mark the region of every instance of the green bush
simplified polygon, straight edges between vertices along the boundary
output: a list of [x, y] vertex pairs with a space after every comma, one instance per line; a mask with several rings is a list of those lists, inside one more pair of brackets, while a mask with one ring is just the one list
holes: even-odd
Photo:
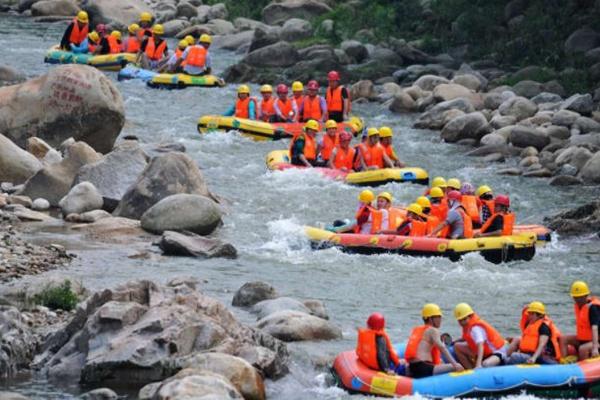
[[78, 297], [71, 289], [71, 283], [69, 280], [65, 280], [59, 287], [50, 287], [45, 289], [40, 293], [34, 297], [34, 303], [47, 307], [54, 310], [59, 309], [69, 311], [75, 308], [78, 302]]

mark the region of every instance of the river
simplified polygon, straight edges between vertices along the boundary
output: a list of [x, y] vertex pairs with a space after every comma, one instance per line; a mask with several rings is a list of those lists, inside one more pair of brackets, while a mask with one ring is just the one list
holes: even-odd
[[[194, 276], [201, 280], [203, 291], [229, 305], [235, 291], [245, 282], [257, 280], [269, 282], [283, 295], [301, 298], [316, 298], [325, 302], [332, 321], [342, 327], [344, 339], [339, 341], [289, 344], [293, 354], [291, 373], [280, 381], [266, 383], [270, 399], [357, 399], [330, 385], [327, 369], [314, 366], [355, 345], [357, 327], [364, 325], [367, 316], [374, 310], [385, 313], [389, 335], [396, 341], [405, 341], [412, 326], [420, 322], [420, 308], [426, 302], [436, 302], [442, 307], [445, 317], [442, 328], [455, 337], [459, 335], [458, 324], [452, 319], [452, 309], [457, 302], [469, 302], [477, 312], [507, 335], [517, 335], [521, 305], [533, 300], [545, 301], [549, 313], [563, 331], [573, 331], [572, 302], [567, 291], [572, 280], [583, 279], [600, 293], [600, 251], [597, 240], [584, 239], [558, 240], [539, 250], [532, 261], [493, 265], [474, 253], [455, 263], [445, 259], [383, 255], [377, 256], [347, 255], [336, 250], [312, 251], [300, 232], [303, 224], [328, 223], [334, 219], [352, 216], [360, 189], [325, 180], [316, 174], [304, 171], [267, 172], [264, 160], [269, 151], [287, 146], [287, 142], [255, 142], [233, 133], [199, 136], [195, 127], [199, 116], [221, 112], [234, 101], [236, 86], [169, 91], [150, 89], [138, 81], [116, 82], [116, 73], [109, 73], [124, 97], [127, 121], [122, 135], [134, 135], [144, 142], [180, 142], [202, 168], [212, 191], [226, 198], [231, 205], [218, 236], [236, 245], [239, 252], [238, 260], [175, 258], [162, 257], [158, 253], [148, 259], [129, 258], [137, 249], [78, 242], [77, 238], [52, 233], [40, 234], [39, 238], [65, 241], [79, 256], [69, 269], [59, 273], [81, 281], [89, 290], [112, 287], [129, 280], [146, 278], [162, 282], [176, 276]], [[475, 158], [466, 158], [461, 147], [440, 142], [439, 133], [412, 129], [413, 115], [395, 115], [375, 103], [354, 106], [354, 111], [374, 126], [389, 125], [394, 129], [396, 151], [407, 164], [426, 168], [431, 177], [439, 175], [492, 186], [496, 193], [509, 193], [520, 223], [542, 223], [543, 217], [598, 197], [598, 189], [581, 187], [552, 188], [544, 180], [495, 175], [496, 165], [485, 165]], [[22, 70], [30, 77], [45, 73], [54, 66], [42, 63], [46, 50], [60, 39], [64, 24], [34, 24], [28, 19], [0, 16], [0, 45], [3, 49], [2, 62]], [[70, 399], [80, 391], [76, 384], [60, 386], [39, 379], [4, 382], [5, 387], [37, 399]], [[398, 203], [407, 203], [419, 196], [424, 187], [410, 184], [389, 184], [379, 189], [390, 191]], [[214, 51], [215, 69], [217, 74], [240, 57], [231, 52]], [[243, 321], [252, 325], [254, 318], [243, 310], [233, 312]]]

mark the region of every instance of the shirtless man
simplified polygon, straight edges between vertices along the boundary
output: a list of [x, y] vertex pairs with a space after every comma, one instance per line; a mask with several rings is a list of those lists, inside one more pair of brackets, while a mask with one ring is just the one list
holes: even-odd
[[[439, 329], [441, 325], [442, 312], [439, 306], [435, 304], [430, 303], [423, 306], [422, 313], [424, 324], [413, 329], [408, 341], [405, 353], [405, 358], [409, 364], [409, 369], [410, 373], [413, 378], [420, 378], [445, 373], [452, 371], [463, 371], [464, 369], [452, 356], [441, 339], [441, 334]], [[450, 363], [442, 364], [442, 354], [445, 359], [450, 361]]]

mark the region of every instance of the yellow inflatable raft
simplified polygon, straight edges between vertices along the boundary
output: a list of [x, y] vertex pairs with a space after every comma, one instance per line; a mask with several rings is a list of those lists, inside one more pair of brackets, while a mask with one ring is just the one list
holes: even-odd
[[273, 124], [265, 122], [250, 119], [212, 115], [207, 115], [200, 118], [197, 126], [199, 133], [206, 133], [210, 132], [235, 130], [258, 141], [275, 140], [286, 138], [292, 138], [291, 134], [287, 133], [283, 127], [279, 127]]
[[225, 86], [225, 82], [223, 79], [213, 75], [195, 76], [184, 74], [168, 74], [158, 74], [151, 79], [148, 83], [149, 86], [154, 87], [176, 88], [197, 87], [221, 87]]
[[49, 49], [45, 57], [44, 62], [54, 64], [80, 64], [89, 65], [104, 70], [118, 71], [124, 67], [127, 63], [135, 62], [136, 54], [130, 53], [123, 53], [103, 55], [79, 54], [62, 50], [58, 46], [54, 46]]

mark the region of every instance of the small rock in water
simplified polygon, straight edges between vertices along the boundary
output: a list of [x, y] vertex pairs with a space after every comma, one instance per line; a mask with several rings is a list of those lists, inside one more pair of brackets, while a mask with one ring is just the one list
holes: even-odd
[[181, 233], [170, 231], [165, 231], [159, 243], [159, 246], [165, 255], [186, 256], [206, 258], [224, 257], [225, 258], [237, 258], [237, 251], [231, 244], [222, 242], [220, 240], [207, 238], [193, 234], [186, 235]]
[[277, 290], [267, 283], [258, 281], [254, 282], [248, 282], [238, 289], [235, 294], [232, 301], [232, 305], [238, 307], [250, 307], [261, 301], [271, 299], [278, 297]]
[[112, 390], [107, 388], [99, 388], [83, 394], [80, 398], [83, 400], [114, 400], [118, 399], [118, 395]]
[[566, 175], [558, 175], [550, 180], [549, 184], [552, 186], [567, 186], [583, 184], [582, 180], [574, 176]]
[[33, 201], [32, 206], [33, 210], [40, 211], [45, 211], [49, 209], [50, 208], [50, 204], [46, 199], [40, 198], [38, 198]]
[[517, 176], [522, 174], [522, 172], [519, 168], [515, 168], [513, 167], [511, 168], [507, 168], [501, 169], [496, 172], [498, 175], [502, 175]]
[[102, 196], [100, 195], [94, 185], [88, 182], [81, 182], [73, 187], [66, 196], [60, 200], [59, 204], [65, 216], [73, 213], [78, 214], [102, 208], [103, 202]]

